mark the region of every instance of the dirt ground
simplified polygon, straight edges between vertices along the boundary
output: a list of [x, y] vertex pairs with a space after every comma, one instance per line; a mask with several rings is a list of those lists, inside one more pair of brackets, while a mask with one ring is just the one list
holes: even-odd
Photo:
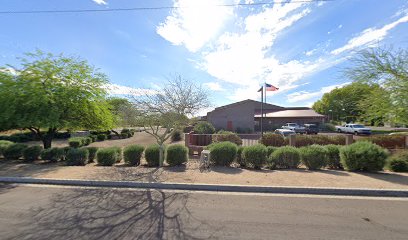
[[[96, 147], [110, 147], [114, 146], [125, 147], [129, 145], [137, 144], [141, 145], [146, 146], [156, 143], [156, 141], [153, 136], [150, 135], [144, 132], [136, 132], [133, 137], [124, 139], [119, 139], [100, 141], [95, 142], [90, 144], [89, 146]], [[52, 143], [52, 147], [63, 147], [68, 146], [68, 141], [67, 139], [61, 140], [63, 139], [55, 139]], [[33, 145], [42, 145], [42, 141], [31, 141], [24, 144]], [[168, 139], [167, 144], [184, 144], [184, 140], [176, 142], [171, 142]]]
[[120, 163], [111, 167], [107, 167], [97, 166], [93, 163], [85, 166], [64, 166], [64, 163], [47, 163], [39, 161], [35, 163], [26, 164], [18, 161], [10, 161], [0, 160], [0, 176], [9, 176], [70, 179], [112, 180], [133, 181], [158, 182], [193, 183], [222, 184], [251, 185], [284, 186], [325, 187], [352, 188], [369, 188], [392, 189], [408, 189], [408, 173], [394, 173], [390, 172], [368, 173], [363, 173], [331, 170], [309, 171], [305, 169], [287, 170], [259, 170], [243, 169], [235, 167], [213, 167], [208, 171], [200, 172], [197, 160], [190, 160], [185, 166], [175, 167], [149, 168], [143, 165], [136, 167], [130, 167]]

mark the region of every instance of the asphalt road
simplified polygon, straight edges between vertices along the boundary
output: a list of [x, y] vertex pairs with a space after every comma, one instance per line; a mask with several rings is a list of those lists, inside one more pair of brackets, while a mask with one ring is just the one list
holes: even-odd
[[408, 199], [307, 196], [225, 193], [183, 192], [147, 190], [66, 187], [17, 185], [0, 185], [0, 239], [408, 239]]

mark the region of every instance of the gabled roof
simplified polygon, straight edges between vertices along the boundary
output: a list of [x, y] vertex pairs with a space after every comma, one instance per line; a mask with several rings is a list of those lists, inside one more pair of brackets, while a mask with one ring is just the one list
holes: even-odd
[[[215, 111], [223, 109], [234, 106], [250, 103], [256, 103], [260, 105], [261, 103], [261, 102], [249, 99], [248, 99], [246, 100], [245, 100], [237, 102], [222, 106], [216, 108], [212, 111]], [[271, 104], [265, 103], [264, 102], [264, 106], [267, 107], [280, 108], [284, 109], [284, 107], [279, 106]]]

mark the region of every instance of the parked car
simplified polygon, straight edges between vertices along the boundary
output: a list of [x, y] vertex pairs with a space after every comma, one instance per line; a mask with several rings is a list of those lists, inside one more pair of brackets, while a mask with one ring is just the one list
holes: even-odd
[[293, 131], [297, 133], [306, 133], [306, 132], [305, 128], [300, 126], [296, 123], [287, 123], [281, 127], [283, 128], [281, 129], [288, 129]]
[[306, 134], [318, 134], [319, 130], [318, 126], [315, 124], [304, 124], [304, 129], [305, 127]]
[[279, 134], [283, 136], [284, 137], [286, 137], [290, 135], [296, 135], [296, 132], [292, 130], [288, 129], [276, 129], [274, 133], [277, 134]]
[[364, 126], [365, 125], [357, 124], [345, 124], [342, 126], [336, 126], [336, 131], [342, 133], [349, 133], [357, 135], [370, 135], [371, 133], [371, 129]]

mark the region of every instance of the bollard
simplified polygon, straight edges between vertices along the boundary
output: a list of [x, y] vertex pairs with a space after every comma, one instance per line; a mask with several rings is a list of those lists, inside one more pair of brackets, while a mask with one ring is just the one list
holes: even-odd
[[288, 136], [289, 140], [289, 145], [292, 146], [296, 147], [296, 135], [294, 134], [295, 135], [290, 135]]
[[345, 134], [346, 142], [345, 144], [347, 145], [351, 145], [353, 142], [353, 135], [349, 134], [347, 134], [346, 136]]

